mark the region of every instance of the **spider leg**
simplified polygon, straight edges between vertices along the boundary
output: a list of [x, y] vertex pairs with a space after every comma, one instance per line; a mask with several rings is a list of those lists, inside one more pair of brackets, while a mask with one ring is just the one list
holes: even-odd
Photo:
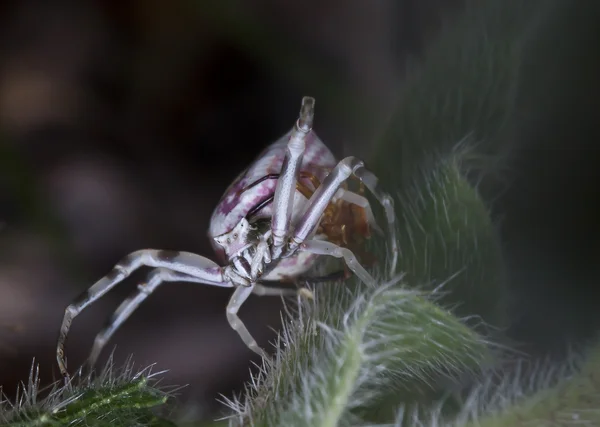
[[298, 295], [299, 291], [298, 289], [287, 288], [277, 287], [271, 287], [258, 284], [254, 284], [253, 294], [260, 296], [294, 296]]
[[204, 284], [226, 287], [234, 287], [233, 283], [225, 278], [221, 267], [212, 260], [193, 253], [184, 252], [147, 249], [133, 252], [120, 261], [109, 274], [99, 280], [66, 308], [57, 343], [57, 361], [62, 375], [68, 380], [68, 376], [65, 355], [65, 345], [70, 327], [73, 320], [81, 311], [101, 297], [130, 275], [134, 271], [143, 266], [168, 269], [195, 277]]
[[339, 189], [337, 193], [339, 197], [347, 202], [358, 206], [364, 210], [367, 218], [367, 221], [370, 227], [381, 235], [383, 235], [383, 232], [379, 226], [376, 221], [368, 199], [361, 195], [351, 191], [342, 189]]
[[268, 360], [269, 356], [263, 349], [259, 347], [256, 341], [252, 336], [242, 321], [237, 314], [241, 306], [253, 292], [256, 285], [252, 285], [247, 287], [238, 287], [234, 292], [227, 306], [226, 313], [228, 322], [232, 328], [236, 331], [247, 346], [247, 347], [264, 358]]
[[301, 110], [297, 121], [291, 133], [282, 166], [280, 175], [276, 185], [273, 203], [273, 211], [271, 227], [272, 233], [272, 242], [271, 255], [273, 259], [278, 259], [283, 252], [290, 227], [295, 190], [298, 179], [300, 166], [302, 161], [305, 149], [305, 142], [312, 129], [312, 125], [314, 114], [314, 98], [308, 97], [303, 97]]
[[389, 235], [388, 241], [391, 254], [389, 263], [390, 267], [389, 277], [392, 278], [395, 276], [398, 256], [399, 251], [397, 238], [396, 234], [395, 215], [394, 205], [392, 197], [382, 189], [375, 174], [365, 168], [363, 163], [355, 158], [351, 158], [351, 162], [358, 163], [357, 167], [354, 168], [354, 175], [364, 184], [380, 203], [384, 209], [386, 216]]
[[[295, 278], [294, 283], [299, 287], [295, 289], [272, 286], [266, 286], [257, 283], [254, 288], [253, 294], [260, 296], [296, 296], [298, 295], [312, 299], [312, 293], [308, 288], [302, 285], [312, 285], [321, 283], [338, 282], [342, 282], [350, 277], [352, 273], [346, 268], [343, 270], [320, 276], [300, 276]], [[276, 284], [281, 282], [273, 281], [264, 281], [261, 283], [272, 283]]]
[[389, 242], [391, 251], [390, 266], [390, 277], [393, 277], [396, 268], [398, 253], [395, 224], [395, 217], [393, 199], [379, 187], [377, 177], [365, 168], [363, 162], [354, 157], [347, 157], [339, 162], [331, 172], [324, 180], [322, 185], [318, 187], [309, 201], [305, 212], [296, 225], [286, 255], [290, 255], [312, 234], [319, 223], [322, 215], [328, 205], [339, 189], [340, 185], [346, 181], [351, 175], [355, 176], [373, 193], [385, 210], [389, 230]]
[[328, 255], [343, 259], [350, 270], [366, 284], [370, 286], [375, 286], [376, 284], [374, 279], [362, 266], [358, 261], [352, 251], [348, 249], [323, 240], [309, 240], [304, 242], [299, 246], [299, 250], [321, 255]]
[[108, 320], [106, 325], [96, 336], [91, 353], [88, 359], [88, 363], [91, 367], [95, 365], [98, 358], [106, 344], [118, 329], [142, 303], [151, 294], [164, 282], [186, 282], [203, 283], [202, 279], [199, 279], [193, 276], [164, 268], [155, 268], [150, 272], [146, 281], [139, 284], [136, 291], [129, 297], [121, 303], [114, 313]]
[[322, 283], [328, 283], [332, 282], [334, 283], [343, 282], [351, 277], [352, 273], [348, 268], [347, 265], [344, 265], [344, 269], [340, 271], [336, 271], [322, 276], [303, 276], [298, 278], [298, 283], [303, 283], [309, 285], [317, 284]]
[[[292, 278], [292, 283], [299, 287], [305, 285], [313, 285], [322, 283], [337, 282], [342, 282], [346, 280], [351, 277], [352, 273], [345, 265], [343, 270], [336, 271], [322, 275], [315, 276], [311, 275], [303, 275]], [[277, 281], [261, 281], [262, 284], [269, 284], [269, 286], [262, 286], [270, 289], [275, 287], [282, 282]]]
[[[260, 296], [301, 296], [312, 300], [312, 292], [305, 285], [313, 285], [321, 283], [338, 282], [342, 282], [351, 276], [351, 272], [346, 268], [343, 270], [320, 276], [300, 276], [295, 278], [294, 283], [298, 287], [294, 289], [275, 286], [265, 286], [261, 284], [255, 284], [253, 294]], [[272, 283], [276, 284], [281, 283], [276, 281], [264, 281], [261, 283]]]

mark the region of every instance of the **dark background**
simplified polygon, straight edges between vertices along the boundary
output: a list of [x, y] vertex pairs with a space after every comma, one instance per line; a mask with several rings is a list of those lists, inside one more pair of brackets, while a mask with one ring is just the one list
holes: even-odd
[[[264, 147], [292, 127], [303, 94], [317, 98], [316, 130], [337, 155], [368, 155], [370, 141], [381, 131], [396, 99], [408, 59], [417, 60], [441, 27], [461, 7], [459, 0], [379, 0], [365, 5], [364, 0], [312, 0], [285, 2], [276, 0], [216, 1], [10, 1], [0, 3], [0, 264], [0, 383], [10, 396], [19, 381], [27, 378], [32, 358], [39, 362], [45, 383], [58, 376], [54, 358], [57, 333], [66, 305], [128, 253], [141, 248], [179, 249], [213, 256], [206, 233], [213, 207], [232, 180]], [[511, 157], [510, 188], [494, 203], [516, 293], [513, 338], [530, 342], [540, 353], [559, 348], [569, 340], [588, 336], [596, 330], [598, 235], [598, 115], [597, 52], [584, 47], [585, 55], [572, 54], [575, 71], [561, 74], [558, 84], [576, 83], [563, 99], [550, 96], [554, 110], [538, 98], [524, 101], [527, 126], [519, 133], [520, 144]], [[231, 291], [192, 284], [166, 284], [142, 306], [108, 344], [103, 360], [116, 343], [117, 362], [133, 352], [137, 364], [157, 363], [157, 369], [169, 369], [167, 383], [186, 384], [185, 399], [200, 404], [201, 412], [215, 409], [215, 396], [239, 388], [256, 358], [227, 325], [224, 309]], [[83, 362], [105, 318], [144, 276], [142, 272], [76, 318], [67, 346], [71, 369]], [[279, 321], [279, 300], [251, 298], [240, 313], [262, 345], [266, 345]], [[347, 107], [348, 98], [364, 104], [363, 121]], [[591, 46], [600, 39], [592, 29], [580, 37]], [[539, 83], [549, 70], [541, 67], [528, 81]], [[569, 18], [575, 22], [587, 12], [582, 9]]]

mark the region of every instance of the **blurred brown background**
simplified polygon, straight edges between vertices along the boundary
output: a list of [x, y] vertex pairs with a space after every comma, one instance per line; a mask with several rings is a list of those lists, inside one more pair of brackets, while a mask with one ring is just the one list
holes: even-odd
[[[408, 62], [419, 57], [447, 18], [450, 23], [462, 0], [306, 0], [298, 3], [275, 0], [200, 0], [152, 1], [11, 0], [0, 3], [0, 383], [11, 396], [18, 382], [27, 378], [32, 358], [39, 362], [44, 383], [59, 377], [54, 357], [57, 333], [66, 306], [130, 251], [148, 247], [185, 250], [213, 256], [206, 233], [213, 206], [233, 179], [263, 148], [292, 127], [303, 94], [317, 97], [316, 130], [337, 155], [365, 155], [388, 121]], [[573, 5], [552, 38], [531, 50], [546, 50], [544, 60], [524, 68], [516, 145], [506, 179], [511, 185], [493, 202], [506, 252], [515, 305], [513, 339], [536, 342], [541, 352], [562, 347], [570, 338], [586, 337], [598, 330], [598, 258], [600, 254], [600, 167], [598, 110], [600, 63], [598, 53], [600, 7], [585, 7], [595, 2], [564, 2]], [[118, 332], [100, 361], [117, 345], [116, 361], [123, 361], [131, 352], [140, 366], [156, 362], [158, 369], [168, 369], [166, 384], [191, 384], [181, 392], [197, 411], [194, 417], [205, 416], [219, 407], [216, 395], [239, 389], [256, 359], [226, 323], [224, 309], [231, 291], [192, 284], [167, 284], [151, 297]], [[75, 319], [67, 347], [71, 370], [82, 363], [106, 318], [145, 275], [142, 271]], [[251, 298], [240, 314], [263, 346], [275, 336], [281, 303], [276, 299]]]
[[[407, 58], [418, 54], [457, 2], [385, 0], [374, 2], [339, 0], [284, 2], [276, 0], [227, 1], [179, 0], [171, 2], [147, 1], [14, 0], [0, 4], [0, 223], [0, 383], [10, 396], [18, 381], [26, 379], [32, 358], [39, 362], [44, 383], [58, 377], [54, 356], [57, 333], [66, 305], [130, 251], [148, 247], [185, 250], [213, 256], [206, 233], [212, 209], [227, 186], [263, 147], [288, 130], [294, 122], [302, 95], [311, 95], [317, 98], [316, 130], [338, 155], [363, 153], [389, 113]], [[168, 284], [146, 302], [117, 334], [103, 355], [104, 360], [115, 344], [117, 362], [133, 352], [139, 365], [157, 362], [157, 369], [170, 369], [166, 383], [191, 385], [182, 392], [205, 411], [215, 409], [215, 395], [239, 388], [255, 358], [226, 323], [224, 309], [231, 291], [188, 284]], [[145, 271], [123, 284], [77, 318], [67, 344], [71, 370], [83, 362], [105, 318], [144, 276]], [[280, 300], [251, 298], [240, 314], [264, 346], [274, 336], [270, 328], [279, 324]]]

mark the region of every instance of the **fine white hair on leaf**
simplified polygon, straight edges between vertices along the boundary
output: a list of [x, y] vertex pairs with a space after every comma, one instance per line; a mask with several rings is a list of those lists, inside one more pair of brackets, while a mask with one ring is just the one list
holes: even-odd
[[84, 374], [81, 367], [66, 386], [62, 379], [41, 390], [39, 383], [39, 366], [33, 361], [27, 384], [22, 383], [18, 388], [15, 399], [10, 400], [0, 391], [0, 423], [10, 425], [96, 425], [101, 420], [114, 419], [113, 427], [137, 425], [140, 418], [151, 420], [154, 415], [147, 409], [164, 403], [180, 388], [159, 386], [160, 377], [165, 371], [153, 372], [154, 364], [141, 369], [136, 368], [130, 357], [121, 368], [116, 368], [111, 355], [107, 363], [98, 374], [92, 373]]
[[[277, 351], [272, 362], [265, 362], [248, 384], [243, 397], [223, 398], [223, 402], [234, 411], [230, 421], [253, 425], [336, 426], [359, 421], [356, 411], [394, 388], [396, 383], [415, 381], [426, 383], [439, 376], [451, 376], [466, 371], [477, 371], [481, 362], [489, 356], [487, 342], [452, 315], [430, 300], [430, 293], [405, 287], [400, 276], [373, 289], [356, 282], [342, 286], [321, 286], [314, 290], [316, 300], [303, 302], [296, 312], [302, 312], [302, 321], [297, 320], [285, 322], [276, 344]], [[319, 304], [320, 299], [336, 304], [331, 308]]]
[[461, 408], [458, 414], [449, 417], [444, 415], [440, 409], [441, 405], [423, 408], [402, 406], [396, 411], [396, 421], [392, 424], [378, 424], [377, 427], [418, 427], [425, 426], [454, 427], [549, 426], [593, 426], [600, 425], [600, 409], [597, 404], [600, 400], [600, 385], [596, 379], [600, 373], [600, 343], [597, 338], [587, 350], [575, 352], [571, 348], [564, 361], [546, 359], [534, 361], [525, 359], [516, 360], [507, 368], [505, 373], [487, 375], [467, 393], [461, 403]]

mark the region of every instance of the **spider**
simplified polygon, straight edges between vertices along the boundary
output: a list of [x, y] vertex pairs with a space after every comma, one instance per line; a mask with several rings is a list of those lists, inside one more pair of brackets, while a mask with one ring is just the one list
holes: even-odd
[[[381, 232], [376, 222], [369, 201], [361, 194], [367, 187], [384, 207], [389, 229], [390, 275], [395, 271], [398, 253], [395, 235], [393, 199], [379, 187], [377, 177], [365, 168], [362, 160], [349, 156], [338, 162], [312, 129], [315, 99], [304, 96], [299, 116], [292, 130], [264, 150], [258, 157], [228, 188], [213, 212], [208, 233], [221, 265], [205, 257], [189, 252], [147, 249], [136, 251], [125, 257], [104, 277], [99, 280], [66, 308], [57, 345], [57, 360], [62, 376], [68, 378], [65, 354], [65, 344], [72, 321], [79, 313], [141, 267], [152, 267], [146, 282], [139, 284], [136, 291], [119, 306], [102, 331], [96, 336], [88, 362], [92, 367], [107, 341], [142, 302], [164, 282], [192, 282], [235, 289], [226, 309], [227, 321], [250, 349], [265, 358], [267, 354], [257, 343], [238, 316], [238, 311], [250, 294], [282, 296], [298, 294], [298, 289], [267, 287], [266, 283], [298, 279], [313, 267], [318, 257], [324, 255], [342, 258], [347, 268], [367, 284], [374, 285], [375, 281], [360, 263], [351, 249], [370, 236], [371, 229]], [[352, 177], [357, 178], [360, 184], [360, 192], [348, 191], [347, 180]]]

